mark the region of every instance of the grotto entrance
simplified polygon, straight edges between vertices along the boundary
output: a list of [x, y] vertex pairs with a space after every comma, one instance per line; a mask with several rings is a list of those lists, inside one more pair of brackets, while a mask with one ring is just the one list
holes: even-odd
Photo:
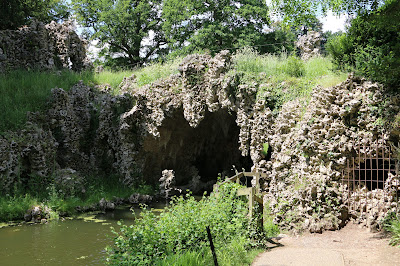
[[165, 118], [162, 125], [158, 129], [160, 133], [160, 138], [148, 137], [145, 138], [143, 146], [146, 155], [145, 160], [144, 177], [155, 182], [161, 177], [161, 172], [166, 169], [175, 171], [176, 186], [192, 185], [197, 182], [197, 188], [191, 187], [194, 193], [199, 193], [212, 190], [212, 184], [216, 182], [219, 175], [223, 177], [234, 175], [233, 165], [240, 171], [243, 169], [249, 171], [253, 163], [249, 156], [243, 158], [239, 149], [239, 133], [240, 129], [236, 123], [236, 114], [230, 112], [226, 109], [221, 109], [215, 112], [206, 112], [205, 117], [196, 128], [190, 127], [183, 114], [183, 109], [178, 110], [170, 117]]
[[391, 147], [386, 145], [379, 145], [377, 141], [375, 147], [369, 147], [358, 145], [357, 156], [347, 159], [347, 165], [342, 174], [342, 184], [347, 190], [347, 204], [349, 212], [358, 217], [363, 216], [363, 213], [375, 213], [393, 211], [398, 212], [398, 205], [400, 193], [399, 167], [399, 160], [393, 157]]

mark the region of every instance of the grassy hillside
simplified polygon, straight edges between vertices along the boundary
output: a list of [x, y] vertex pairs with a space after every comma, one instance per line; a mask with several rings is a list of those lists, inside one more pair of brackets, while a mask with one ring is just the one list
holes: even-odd
[[[80, 80], [89, 85], [103, 84], [107, 83], [111, 85], [115, 94], [119, 93], [118, 86], [123, 78], [135, 74], [138, 87], [148, 84], [156, 80], [178, 72], [177, 68], [182, 58], [178, 58], [164, 64], [156, 64], [130, 71], [122, 71], [116, 72], [106, 71], [99, 73], [88, 72], [76, 73], [68, 70], [51, 72], [19, 71], [15, 71], [5, 74], [0, 74], [0, 128], [0, 132], [21, 128], [26, 120], [26, 112], [31, 111], [39, 111], [44, 109], [53, 87], [68, 89]], [[257, 80], [260, 84], [263, 83], [268, 86], [260, 86], [260, 93], [268, 89], [271, 93], [272, 97], [276, 97], [279, 105], [289, 100], [299, 97], [308, 97], [315, 86], [319, 85], [327, 87], [337, 84], [346, 78], [346, 74], [332, 71], [333, 66], [329, 58], [320, 57], [304, 62], [294, 56], [280, 55], [259, 55], [254, 51], [248, 48], [237, 52], [233, 58], [233, 68], [238, 72], [243, 72], [243, 78], [252, 81]]]
[[328, 87], [333, 86], [345, 80], [348, 74], [334, 70], [334, 66], [329, 57], [315, 57], [307, 61], [303, 61], [297, 57], [288, 55], [283, 53], [279, 56], [266, 54], [267, 55], [259, 55], [252, 49], [247, 48], [240, 51], [233, 57], [234, 69], [244, 74], [244, 79], [251, 81], [256, 81], [260, 84], [259, 91], [260, 96], [267, 91], [269, 92], [269, 97], [273, 97], [277, 105], [275, 108], [279, 108], [284, 102], [298, 98], [308, 99], [311, 95], [312, 90], [315, 86], [319, 85], [323, 87]]

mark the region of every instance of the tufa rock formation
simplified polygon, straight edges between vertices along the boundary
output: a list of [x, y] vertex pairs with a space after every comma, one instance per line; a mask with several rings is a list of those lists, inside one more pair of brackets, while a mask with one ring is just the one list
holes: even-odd
[[[173, 172], [173, 182], [179, 187], [185, 186], [195, 190], [209, 182], [215, 182], [219, 173], [223, 177], [233, 175], [232, 165], [236, 165], [238, 169], [260, 171], [268, 174], [268, 179], [264, 180], [265, 200], [275, 218], [275, 222], [289, 230], [318, 232], [337, 229], [350, 219], [346, 205], [348, 193], [340, 181], [341, 173], [350, 157], [357, 155], [356, 145], [360, 142], [372, 148], [361, 150], [362, 156], [372, 156], [376, 151], [376, 145], [392, 142], [396, 143], [400, 139], [397, 127], [385, 128], [381, 122], [382, 118], [393, 119], [400, 111], [400, 95], [387, 95], [379, 85], [351, 76], [343, 83], [331, 88], [315, 87], [310, 99], [299, 99], [285, 103], [280, 109], [272, 112], [267, 83], [247, 81], [231, 67], [229, 52], [223, 51], [214, 57], [207, 55], [192, 55], [185, 58], [179, 68], [179, 73], [140, 88], [136, 85], [134, 76], [124, 79], [120, 86], [123, 94], [115, 96], [107, 93], [107, 88], [91, 88], [79, 83], [68, 91], [57, 88], [53, 89], [48, 112], [31, 114], [26, 129], [18, 132], [9, 132], [0, 138], [0, 173], [3, 192], [12, 189], [14, 182], [29, 182], [35, 175], [46, 179], [57, 171], [75, 176], [71, 179], [61, 178], [59, 184], [73, 182], [78, 190], [83, 191], [81, 177], [94, 172], [106, 174], [118, 173], [125, 184], [129, 185], [140, 179], [156, 184], [163, 172], [165, 182]], [[359, 221], [373, 227], [383, 215], [394, 209], [394, 197], [381, 197], [387, 208], [368, 220], [360, 215]], [[266, 142], [270, 145], [268, 153], [263, 152], [263, 146]]]
[[78, 36], [74, 29], [72, 21], [67, 21], [63, 24], [59, 24], [54, 21], [46, 25], [40, 22], [34, 20], [29, 26], [25, 26], [17, 30], [6, 30], [0, 31], [0, 73], [14, 69], [28, 69], [45, 70], [66, 68], [78, 71], [91, 67], [91, 63], [86, 56], [86, 47], [87, 43]]
[[300, 51], [301, 56], [303, 60], [307, 60], [312, 57], [319, 56], [320, 56], [321, 49], [321, 45], [322, 37], [320, 32], [310, 31], [308, 31], [306, 35], [301, 36], [296, 43], [296, 45]]

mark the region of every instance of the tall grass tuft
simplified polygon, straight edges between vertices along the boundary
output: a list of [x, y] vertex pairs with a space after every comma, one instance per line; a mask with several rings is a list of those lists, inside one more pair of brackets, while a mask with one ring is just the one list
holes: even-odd
[[179, 57], [167, 62], [163, 64], [158, 63], [156, 64], [152, 64], [143, 68], [141, 68], [135, 71], [137, 86], [139, 87], [153, 82], [162, 78], [166, 78], [172, 74], [177, 74], [178, 72], [178, 67], [182, 60], [182, 57]]
[[260, 55], [256, 50], [247, 47], [237, 51], [233, 57], [234, 69], [241, 72], [249, 74], [257, 74], [264, 73], [266, 76], [276, 80], [283, 80], [291, 77], [295, 77], [303, 79], [316, 79], [324, 76], [331, 75], [336, 76], [341, 73], [334, 70], [334, 66], [329, 57], [314, 57], [306, 61], [304, 61], [293, 55], [288, 55], [284, 52], [279, 55], [267, 54]]
[[393, 219], [386, 224], [385, 225], [385, 229], [389, 232], [391, 233], [390, 245], [391, 245], [395, 246], [400, 244], [400, 221], [397, 217]]

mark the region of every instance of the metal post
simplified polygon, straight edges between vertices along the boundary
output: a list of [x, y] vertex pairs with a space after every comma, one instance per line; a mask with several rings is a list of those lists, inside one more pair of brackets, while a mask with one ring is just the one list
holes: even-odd
[[216, 256], [215, 249], [214, 247], [212, 238], [209, 226], [206, 226], [206, 229], [208, 237], [210, 243], [210, 247], [212, 252], [214, 263], [215, 266], [218, 266], [217, 258]]

